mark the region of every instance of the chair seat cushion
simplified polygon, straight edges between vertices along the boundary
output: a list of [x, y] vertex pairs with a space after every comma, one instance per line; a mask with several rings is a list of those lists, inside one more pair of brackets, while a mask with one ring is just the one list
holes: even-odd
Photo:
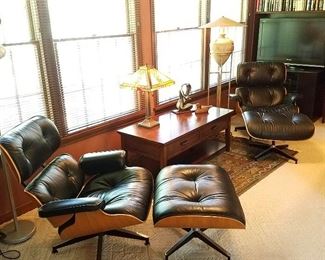
[[280, 113], [271, 111], [269, 112], [246, 111], [242, 113], [246, 128], [249, 135], [255, 138], [261, 139], [276, 140], [302, 140], [310, 138], [313, 134], [315, 128], [313, 123], [310, 118], [305, 115], [301, 113]]
[[155, 226], [162, 227], [204, 228], [244, 228], [245, 224], [245, 217], [240, 203], [228, 174], [221, 168], [214, 165], [173, 165], [165, 167], [161, 170], [156, 179], [153, 212], [153, 218]]
[[125, 169], [104, 174], [100, 174], [90, 180], [83, 189], [79, 197], [96, 197], [105, 201], [104, 211], [109, 214], [124, 214], [131, 215], [143, 221], [147, 218], [148, 213], [151, 206], [151, 202], [153, 186], [152, 174], [147, 170], [141, 167], [126, 167]]

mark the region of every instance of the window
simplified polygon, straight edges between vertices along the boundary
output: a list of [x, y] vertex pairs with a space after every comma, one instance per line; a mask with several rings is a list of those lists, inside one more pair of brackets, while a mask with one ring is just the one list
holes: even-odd
[[40, 68], [38, 60], [39, 41], [35, 40], [32, 31], [32, 25], [29, 20], [30, 8], [27, 1], [17, 0], [0, 0], [0, 16], [1, 20], [0, 29], [0, 41], [6, 49], [6, 56], [0, 60], [0, 69], [1, 73], [0, 82], [0, 129], [2, 133], [7, 131], [12, 127], [21, 122], [36, 114], [46, 115], [45, 99], [44, 95]]
[[7, 112], [0, 114], [0, 128], [3, 132], [32, 116], [38, 114], [46, 115], [54, 120], [63, 135], [136, 111], [139, 103], [136, 99], [136, 92], [126, 89], [121, 89], [118, 84], [129, 74], [135, 71], [137, 64], [137, 46], [138, 42], [136, 21], [138, 12], [136, 4], [137, 0], [114, 1], [100, 0], [0, 0], [0, 17], [2, 21], [0, 28], [0, 43], [4, 44], [8, 54], [0, 62], [1, 78], [0, 109]]
[[[223, 70], [222, 81], [228, 81], [236, 77], [236, 72], [237, 64], [243, 60], [244, 52], [244, 48], [245, 26], [241, 27], [233, 27], [225, 28], [226, 37], [231, 38], [234, 42], [234, 50], [233, 55], [229, 57], [227, 61], [223, 66]], [[238, 22], [246, 22], [247, 0], [231, 0], [225, 1], [221, 4], [219, 0], [211, 0], [210, 21], [214, 21], [222, 16], [224, 16]], [[210, 70], [209, 81], [210, 85], [216, 85], [218, 81], [218, 74], [216, 73], [218, 70], [218, 66], [214, 59], [210, 57]], [[218, 38], [219, 30], [218, 28], [211, 28], [211, 42]]]
[[[222, 16], [225, 16], [239, 22], [246, 22], [247, 0], [231, 0], [223, 2], [219, 0], [154, 0], [154, 27], [156, 38], [156, 64], [159, 70], [167, 74], [177, 82], [174, 87], [159, 90], [159, 101], [160, 103], [177, 98], [180, 85], [184, 83], [190, 83], [192, 87], [192, 92], [203, 89], [202, 83], [203, 73], [203, 30], [198, 27], [208, 22], [208, 17], [212, 21]], [[237, 64], [243, 60], [245, 27], [226, 28], [226, 33], [228, 37], [234, 40], [235, 49], [231, 58], [229, 58], [223, 68], [223, 72], [230, 72], [230, 65], [232, 69], [231, 74], [223, 73], [223, 81], [228, 81], [235, 77]], [[210, 58], [209, 71], [209, 86], [215, 86], [218, 81], [218, 68], [216, 62]], [[219, 33], [217, 28], [211, 29], [211, 42], [217, 38]]]
[[129, 8], [129, 1], [85, 0], [48, 0], [52, 34], [57, 60], [58, 71], [63, 95], [65, 115], [68, 131], [71, 131], [100, 122], [106, 119], [113, 118], [136, 110], [135, 93], [127, 89], [120, 89], [119, 84], [123, 78], [134, 71], [136, 64], [136, 52], [135, 48], [136, 34], [136, 24], [134, 12], [128, 18], [126, 14], [135, 9]]
[[[7, 52], [5, 57], [0, 60], [0, 87], [0, 131], [4, 132], [19, 123], [36, 114], [45, 115], [54, 120], [63, 137], [104, 122], [115, 122], [114, 119], [134, 113], [142, 107], [142, 101], [137, 98], [141, 96], [134, 91], [118, 87], [125, 76], [135, 71], [141, 63], [141, 39], [147, 40], [149, 35], [141, 35], [138, 24], [140, 11], [145, 15], [152, 15], [155, 51], [143, 56], [155, 61], [156, 68], [176, 81], [176, 85], [158, 91], [158, 102], [163, 103], [177, 98], [180, 87], [183, 83], [191, 83], [192, 93], [204, 90], [203, 80], [208, 76], [204, 74], [204, 31], [200, 26], [223, 15], [238, 21], [245, 21], [247, 0], [230, 0], [222, 3], [218, 0], [151, 0], [149, 4], [138, 0], [0, 0], [0, 44], [4, 45]], [[227, 35], [235, 41], [235, 48], [232, 61], [232, 77], [234, 77], [236, 64], [242, 60], [244, 44], [244, 27], [228, 29]], [[216, 67], [214, 60], [210, 59], [209, 79], [211, 85], [217, 82]], [[211, 40], [217, 37], [218, 29], [212, 29]], [[153, 14], [146, 13], [150, 4], [153, 4]], [[230, 60], [225, 66], [224, 71], [228, 70], [226, 66], [230, 66]], [[141, 32], [147, 34], [147, 28]], [[151, 26], [145, 23], [141, 26]], [[224, 76], [224, 80], [230, 79]]]
[[201, 0], [154, 0], [154, 20], [156, 40], [156, 65], [159, 70], [175, 80], [175, 85], [171, 87], [159, 90], [159, 102], [163, 102], [174, 98], [178, 96], [180, 86], [184, 83], [190, 83], [192, 87], [192, 92], [202, 88], [202, 48], [203, 38], [202, 29], [199, 29], [200, 24], [201, 10]]

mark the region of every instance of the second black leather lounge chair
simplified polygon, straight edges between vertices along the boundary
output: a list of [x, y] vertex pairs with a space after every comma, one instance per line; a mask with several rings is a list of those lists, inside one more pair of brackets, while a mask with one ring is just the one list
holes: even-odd
[[275, 140], [304, 140], [313, 136], [315, 128], [313, 122], [305, 115], [299, 112], [299, 108], [296, 103], [296, 99], [300, 96], [296, 94], [288, 94], [284, 85], [286, 78], [286, 69], [285, 64], [276, 62], [245, 62], [239, 64], [237, 70], [237, 87], [234, 94], [231, 95], [231, 99], [238, 101], [242, 114], [246, 129], [250, 137], [261, 140], [271, 141], [271, 144], [267, 144], [255, 143], [266, 148], [254, 157], [257, 159], [271, 152], [275, 152], [285, 157], [294, 160], [296, 164], [298, 159], [282, 150], [289, 145], [276, 145]]
[[70, 154], [63, 154], [58, 156], [45, 166], [46, 162], [60, 145], [60, 137], [57, 129], [52, 121], [42, 116], [35, 116], [9, 131], [0, 138], [0, 149], [4, 154], [12, 173], [14, 173], [20, 183], [24, 185], [26, 180], [32, 177], [40, 167], [44, 167], [34, 179], [29, 182], [25, 189], [26, 193], [30, 195], [39, 207], [39, 215], [48, 219], [53, 226], [58, 228], [58, 233], [65, 242], [53, 247], [53, 252], [57, 252], [57, 249], [89, 238], [98, 237], [97, 259], [101, 259], [103, 236], [108, 235], [144, 240], [147, 245], [150, 239], [144, 235], [126, 230], [121, 228], [141, 223], [146, 220], [151, 204], [153, 188], [153, 181], [151, 173], [146, 169], [139, 167], [126, 167], [125, 162], [125, 151], [121, 150], [85, 154], [77, 162]]

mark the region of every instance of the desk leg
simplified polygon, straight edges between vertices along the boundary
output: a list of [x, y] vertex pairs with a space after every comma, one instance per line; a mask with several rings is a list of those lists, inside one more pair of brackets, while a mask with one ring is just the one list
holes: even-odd
[[160, 169], [165, 168], [163, 167], [167, 166], [167, 153], [165, 148], [163, 148], [160, 155]]
[[225, 130], [225, 139], [226, 147], [226, 151], [230, 151], [231, 137], [231, 122], [232, 121], [228, 120], [227, 127]]

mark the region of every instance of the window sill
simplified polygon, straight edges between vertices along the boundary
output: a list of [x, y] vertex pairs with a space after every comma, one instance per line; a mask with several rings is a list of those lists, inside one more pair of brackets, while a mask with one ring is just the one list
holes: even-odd
[[118, 129], [130, 124], [141, 120], [145, 115], [144, 116], [144, 111], [139, 111], [126, 116], [124, 116], [95, 125], [87, 128], [81, 129], [75, 132], [71, 133], [66, 136], [62, 138], [62, 142], [60, 142], [64, 145], [75, 143], [82, 140], [86, 138], [88, 138], [104, 133], [115, 131]]

